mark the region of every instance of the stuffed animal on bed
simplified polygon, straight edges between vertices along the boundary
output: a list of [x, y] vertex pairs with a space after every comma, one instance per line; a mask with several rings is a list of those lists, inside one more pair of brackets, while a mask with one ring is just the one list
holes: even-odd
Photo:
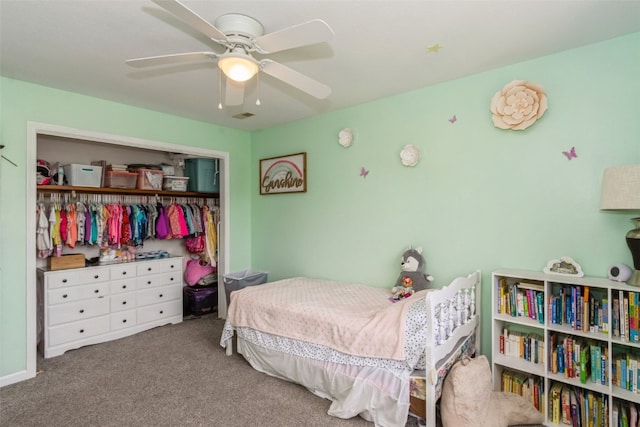
[[414, 248], [409, 247], [404, 253], [401, 259], [401, 273], [398, 278], [395, 285], [391, 290], [393, 294], [392, 299], [396, 301], [409, 297], [415, 292], [429, 288], [430, 281], [433, 281], [433, 277], [425, 272], [426, 268], [426, 261], [422, 255], [422, 247]]

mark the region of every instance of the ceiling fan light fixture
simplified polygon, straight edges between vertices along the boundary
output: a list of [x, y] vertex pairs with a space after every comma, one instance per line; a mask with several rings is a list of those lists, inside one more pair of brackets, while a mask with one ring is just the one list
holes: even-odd
[[243, 56], [230, 55], [219, 58], [218, 66], [228, 78], [238, 82], [244, 82], [250, 80], [259, 70], [258, 64], [252, 58]]

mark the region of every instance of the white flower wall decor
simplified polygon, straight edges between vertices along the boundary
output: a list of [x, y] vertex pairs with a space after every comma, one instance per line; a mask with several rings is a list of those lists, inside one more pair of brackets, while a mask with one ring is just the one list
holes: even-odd
[[522, 130], [526, 129], [538, 120], [548, 108], [547, 97], [542, 87], [536, 84], [521, 80], [515, 80], [505, 86], [493, 96], [490, 107], [492, 114], [492, 119], [495, 126], [501, 129]]
[[407, 144], [409, 145], [405, 145], [400, 153], [400, 157], [403, 165], [411, 167], [415, 166], [420, 160], [420, 151], [418, 147], [412, 144]]
[[338, 137], [338, 141], [341, 146], [345, 148], [346, 148], [350, 147], [353, 142], [354, 136], [352, 130], [348, 128], [344, 128], [339, 132]]

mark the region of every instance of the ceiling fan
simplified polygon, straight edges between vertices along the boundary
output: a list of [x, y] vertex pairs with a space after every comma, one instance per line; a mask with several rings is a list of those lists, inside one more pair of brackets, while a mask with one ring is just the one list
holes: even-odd
[[132, 66], [141, 67], [165, 65], [204, 60], [215, 61], [226, 77], [225, 105], [241, 105], [244, 100], [244, 82], [249, 81], [260, 71], [316, 98], [323, 99], [330, 95], [332, 88], [282, 64], [266, 58], [258, 60], [251, 53], [268, 54], [331, 40], [334, 34], [332, 29], [322, 20], [316, 19], [266, 34], [260, 22], [246, 15], [232, 13], [223, 15], [217, 18], [213, 25], [188, 8], [177, 0], [152, 0], [156, 3], [196, 30], [205, 35], [214, 42], [223, 46], [226, 50], [221, 54], [209, 51], [184, 53], [130, 59], [125, 62]]

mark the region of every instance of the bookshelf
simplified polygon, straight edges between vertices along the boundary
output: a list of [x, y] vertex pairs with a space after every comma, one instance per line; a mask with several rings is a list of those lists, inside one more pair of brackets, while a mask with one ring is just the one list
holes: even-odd
[[544, 414], [546, 426], [601, 426], [636, 425], [640, 408], [640, 288], [602, 278], [553, 275], [535, 271], [503, 269], [492, 272], [492, 364], [493, 386], [495, 391], [509, 391], [525, 396]]

